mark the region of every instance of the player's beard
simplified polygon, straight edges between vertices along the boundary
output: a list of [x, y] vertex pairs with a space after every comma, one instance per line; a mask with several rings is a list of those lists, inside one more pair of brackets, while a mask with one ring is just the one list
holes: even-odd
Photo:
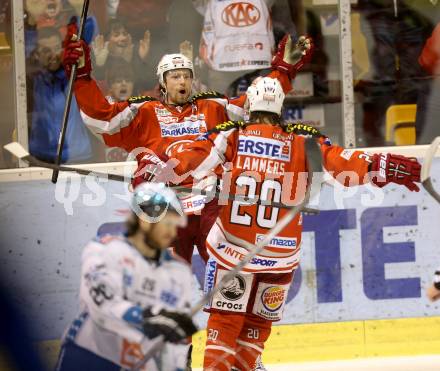
[[170, 100], [169, 98], [171, 104], [182, 105], [183, 105], [188, 102], [191, 92], [190, 90], [186, 90], [183, 92], [178, 91], [171, 96], [170, 95]]

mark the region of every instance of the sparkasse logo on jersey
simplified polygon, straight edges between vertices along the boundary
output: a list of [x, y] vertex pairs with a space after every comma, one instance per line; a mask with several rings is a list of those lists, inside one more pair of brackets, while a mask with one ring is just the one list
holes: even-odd
[[198, 121], [187, 121], [175, 123], [167, 123], [159, 122], [161, 130], [162, 137], [174, 137], [190, 135], [198, 135], [206, 131], [206, 126], [205, 122], [196, 120]]
[[223, 22], [229, 26], [234, 27], [245, 27], [250, 26], [255, 24], [259, 21], [260, 17], [260, 12], [258, 8], [252, 4], [245, 2], [238, 2], [229, 5], [223, 10], [221, 18]]
[[245, 137], [240, 137], [238, 145], [238, 155], [244, 155], [253, 156], [263, 158], [268, 158], [274, 160], [286, 161], [290, 161], [291, 155], [291, 141], [284, 142], [272, 139], [260, 137], [249, 136]]

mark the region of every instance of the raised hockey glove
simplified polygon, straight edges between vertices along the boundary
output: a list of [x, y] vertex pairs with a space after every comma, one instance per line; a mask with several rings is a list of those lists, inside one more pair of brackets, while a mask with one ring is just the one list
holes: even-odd
[[304, 65], [310, 61], [313, 53], [313, 43], [311, 38], [304, 36], [300, 36], [296, 44], [293, 44], [290, 35], [285, 35], [278, 45], [278, 49], [272, 60], [271, 64], [272, 68], [287, 74], [290, 79], [294, 79], [297, 73]]
[[403, 185], [409, 189], [409, 190], [418, 192], [420, 190], [416, 183], [421, 181], [420, 178], [421, 166], [416, 158], [409, 158], [404, 156], [392, 154], [384, 154], [374, 154], [372, 160], [370, 169], [373, 173], [372, 182], [378, 186], [382, 187], [389, 183], [394, 183]]
[[65, 39], [63, 43], [63, 48], [62, 63], [67, 76], [70, 77], [73, 65], [77, 64], [77, 71], [76, 78], [79, 79], [84, 78], [89, 79], [91, 74], [92, 66], [91, 64], [90, 49], [87, 43], [83, 40], [78, 40], [77, 34], [78, 30], [76, 23], [76, 18], [73, 16], [67, 27], [67, 31]]
[[153, 315], [148, 307], [143, 313], [143, 331], [148, 338], [153, 338], [163, 334], [165, 341], [173, 343], [178, 343], [197, 332], [197, 328], [189, 315], [177, 312], [172, 312], [162, 309], [158, 315]]

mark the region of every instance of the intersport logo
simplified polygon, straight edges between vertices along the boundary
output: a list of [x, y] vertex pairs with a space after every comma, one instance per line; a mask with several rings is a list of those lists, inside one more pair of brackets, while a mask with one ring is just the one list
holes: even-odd
[[224, 9], [222, 13], [222, 21], [226, 24], [232, 27], [245, 27], [250, 26], [258, 22], [260, 18], [260, 13], [259, 9], [252, 4], [244, 2], [240, 2], [231, 4]]

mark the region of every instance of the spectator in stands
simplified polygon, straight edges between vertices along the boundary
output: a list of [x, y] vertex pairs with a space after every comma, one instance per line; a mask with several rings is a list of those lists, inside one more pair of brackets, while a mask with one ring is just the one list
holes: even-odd
[[45, 0], [44, 2], [45, 6], [41, 15], [37, 20], [37, 27], [57, 27], [65, 26], [66, 22], [61, 13], [63, 9], [63, 5], [62, 0]]
[[420, 67], [416, 62], [422, 49], [424, 42], [432, 30], [432, 23], [419, 12], [402, 1], [388, 0], [359, 0], [357, 7], [361, 15], [361, 19], [367, 39], [373, 39], [374, 43], [372, 51], [373, 80], [364, 88], [365, 100], [364, 107], [363, 128], [366, 135], [365, 140], [367, 146], [384, 145], [384, 125], [385, 113], [389, 106], [395, 104], [413, 104], [417, 102], [420, 92], [426, 89], [426, 81], [420, 78], [424, 75]]
[[[149, 35], [151, 42], [148, 59], [143, 61], [144, 64], [141, 72], [135, 69], [136, 80], [143, 89], [152, 89], [157, 81], [155, 72], [160, 59], [166, 53], [173, 52], [169, 45], [169, 37], [174, 38], [181, 36], [177, 34], [169, 35], [169, 29], [170, 25], [168, 17], [173, 0], [144, 0], [140, 1], [126, 0], [120, 0], [116, 12], [116, 17], [124, 23], [135, 44], [139, 41], [145, 38], [145, 31], [149, 29]], [[181, 13], [176, 21], [180, 23], [186, 21], [186, 14]], [[178, 2], [184, 1], [180, 0]]]
[[200, 45], [200, 56], [208, 67], [208, 85], [215, 90], [224, 93], [230, 83], [247, 72], [258, 69], [262, 69], [270, 67], [273, 52], [275, 43], [268, 4], [272, 5], [273, 1], [269, 0], [253, 0], [246, 3], [235, 1], [222, 2], [209, 0], [210, 1], [194, 1], [197, 10], [204, 15], [204, 23]]
[[421, 54], [418, 60], [420, 64], [426, 71], [432, 75], [439, 74], [440, 70], [440, 24], [437, 24], [433, 31], [431, 35], [426, 42], [423, 49]]
[[[99, 28], [98, 23], [96, 18], [97, 12], [101, 12], [101, 7], [96, 5], [102, 2], [90, 1], [87, 19], [85, 29], [85, 39], [87, 43], [90, 43], [95, 37], [98, 33]], [[79, 27], [79, 22], [82, 11], [84, 0], [69, 0], [65, 2], [63, 9], [64, 16], [63, 20], [65, 25], [68, 23], [72, 16], [76, 16], [78, 25]], [[64, 38], [64, 33], [62, 35]]]
[[106, 73], [106, 81], [108, 88], [108, 95], [106, 96], [107, 100], [111, 103], [124, 101], [133, 95], [134, 89], [134, 84], [135, 80], [133, 71], [130, 63], [123, 61], [118, 61], [110, 65]]
[[45, 0], [25, 0], [24, 5], [25, 17], [27, 21], [30, 25], [36, 25], [37, 22], [41, 17], [46, 8], [46, 5]]
[[145, 84], [149, 83], [144, 76], [150, 48], [150, 32], [147, 30], [144, 31], [144, 37], [138, 42], [136, 47], [133, 41], [132, 37], [124, 23], [117, 19], [112, 19], [109, 23], [107, 36], [98, 35], [92, 45], [95, 64], [94, 72], [97, 79], [102, 81], [105, 77], [106, 69], [113, 64], [123, 62], [131, 63], [134, 69], [136, 78], [136, 83], [145, 88]]
[[[145, 95], [154, 97], [161, 100], [161, 89], [158, 81], [155, 85], [148, 89], [144, 88], [148, 85], [142, 85], [136, 84], [135, 92], [140, 95]], [[192, 95], [196, 94], [200, 92], [205, 92], [209, 90], [207, 86], [203, 83], [200, 77], [200, 70], [194, 66], [194, 74], [192, 86]], [[187, 40], [179, 43], [179, 53], [183, 54], [189, 59], [193, 62], [193, 45]], [[151, 86], [151, 81], [149, 85]]]
[[[304, 9], [303, 0], [277, 0], [270, 9], [273, 22], [273, 30], [275, 42], [277, 45], [286, 32], [292, 35], [301, 35], [305, 34], [309, 36], [313, 39], [314, 49], [311, 61], [300, 72], [311, 72], [313, 75], [313, 86], [314, 96], [324, 97], [328, 95], [328, 77], [327, 73], [328, 61], [324, 46], [324, 39], [321, 28], [320, 20], [312, 9]], [[267, 70], [255, 70], [244, 74], [231, 83], [226, 91], [226, 95], [231, 96], [237, 96], [245, 93], [252, 81], [259, 76], [263, 76], [267, 74]], [[200, 0], [204, 2], [210, 0]]]
[[[241, 1], [234, 1], [222, 2], [214, 0], [192, 0], [194, 6], [200, 14], [204, 15], [204, 22], [200, 44], [200, 56], [208, 68], [206, 81], [209, 88], [234, 95], [234, 91], [241, 94], [242, 88], [257, 76], [266, 74], [272, 58], [274, 47], [286, 33], [295, 37], [304, 33], [304, 20], [305, 14], [301, 0], [253, 0], [245, 3]], [[298, 22], [298, 30], [295, 23]]]
[[[37, 29], [47, 27], [54, 27], [58, 29], [63, 37], [65, 33], [67, 24], [72, 16], [76, 16], [78, 25], [81, 12], [83, 0], [71, 0], [63, 6], [62, 0], [26, 0], [24, 4], [25, 16], [24, 24], [25, 36], [25, 50], [26, 58], [29, 58], [37, 45]], [[84, 36], [84, 40], [89, 44], [98, 32], [97, 22], [92, 13], [94, 9], [98, 9], [96, 5], [94, 7], [95, 2], [91, 2], [89, 15], [86, 21]]]
[[432, 34], [427, 40], [424, 46], [421, 54], [418, 60], [421, 66], [431, 78], [430, 81], [430, 88], [423, 96], [419, 96], [417, 104], [416, 127], [416, 141], [420, 144], [425, 144], [431, 142], [436, 136], [440, 135], [440, 125], [438, 119], [440, 115], [440, 27], [440, 22], [435, 28]]
[[[44, 161], [53, 162], [56, 156], [58, 141], [66, 98], [67, 80], [61, 64], [62, 40], [58, 29], [53, 27], [38, 29], [37, 47], [33, 55], [33, 63], [38, 63], [38, 68], [27, 78], [28, 100], [28, 112], [31, 112], [30, 123], [29, 147], [31, 154]], [[74, 97], [73, 96], [63, 153], [62, 162], [77, 162], [90, 160], [92, 156], [91, 142], [86, 128], [83, 123]]]
[[[135, 80], [133, 70], [130, 64], [124, 61], [118, 61], [107, 67], [106, 76], [106, 84], [108, 88], [108, 93], [105, 98], [111, 103], [124, 101], [134, 94], [134, 90]], [[125, 161], [128, 155], [128, 154], [124, 149], [116, 147], [104, 147], [105, 157], [106, 162], [118, 162]]]
[[38, 20], [40, 19], [45, 9], [45, 0], [25, 0], [24, 6], [25, 16], [24, 21], [25, 43], [25, 52], [26, 58], [29, 58], [31, 53], [34, 51], [37, 43], [37, 31], [36, 29]]
[[201, 74], [197, 64], [194, 61], [193, 45], [190, 41], [186, 40], [179, 43], [179, 52], [184, 55], [193, 62], [194, 68], [194, 73], [192, 86], [192, 90], [193, 94], [198, 94], [196, 93], [208, 91], [208, 87], [204, 83], [202, 80]]
[[173, 1], [171, 0], [163, 0], [159, 1], [155, 0], [145, 0], [141, 1], [125, 0], [120, 0], [116, 12], [117, 18], [122, 20], [126, 24], [128, 31], [136, 41], [144, 37], [144, 33], [146, 28], [150, 30], [153, 38], [159, 38], [154, 42], [158, 42], [163, 39], [163, 36], [167, 37], [168, 20], [167, 17], [169, 8]]
[[106, 10], [107, 14], [110, 19], [115, 18], [116, 18], [116, 15], [119, 3], [119, 0], [107, 0], [106, 3]]

